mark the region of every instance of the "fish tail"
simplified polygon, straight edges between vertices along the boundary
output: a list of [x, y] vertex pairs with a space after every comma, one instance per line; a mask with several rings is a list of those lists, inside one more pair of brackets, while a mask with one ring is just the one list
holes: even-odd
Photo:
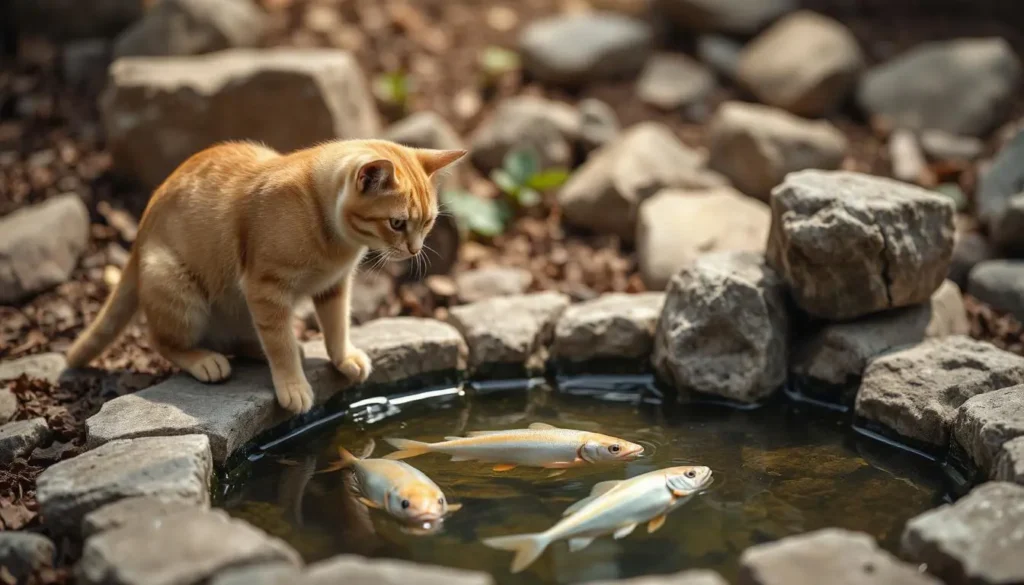
[[345, 469], [353, 466], [359, 459], [348, 450], [346, 448], [339, 446], [338, 451], [340, 456], [340, 460], [334, 470]]
[[536, 533], [483, 539], [482, 543], [489, 547], [502, 550], [514, 551], [515, 555], [510, 568], [510, 573], [519, 573], [535, 562], [551, 542], [545, 533]]
[[384, 459], [399, 460], [418, 456], [430, 452], [432, 446], [428, 443], [405, 439], [384, 438], [384, 440], [394, 448], [399, 450], [384, 456]]

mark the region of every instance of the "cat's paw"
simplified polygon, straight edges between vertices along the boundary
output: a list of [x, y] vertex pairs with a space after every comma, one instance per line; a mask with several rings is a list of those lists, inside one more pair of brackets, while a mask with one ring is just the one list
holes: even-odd
[[335, 358], [333, 362], [336, 368], [350, 381], [354, 383], [360, 383], [366, 381], [372, 372], [372, 364], [370, 358], [363, 350], [350, 346], [346, 351], [344, 356], [340, 359]]
[[275, 390], [278, 402], [285, 409], [295, 414], [302, 414], [308, 412], [313, 406], [314, 397], [312, 389], [309, 383], [304, 379], [294, 381], [275, 383]]
[[186, 369], [193, 377], [200, 381], [207, 383], [216, 383], [227, 379], [231, 374], [231, 368], [227, 358], [221, 354], [213, 352], [205, 352], [200, 356], [189, 364]]

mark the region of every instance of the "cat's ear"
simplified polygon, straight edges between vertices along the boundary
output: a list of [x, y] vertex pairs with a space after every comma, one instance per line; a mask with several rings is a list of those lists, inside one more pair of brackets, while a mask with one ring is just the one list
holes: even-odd
[[468, 151], [460, 149], [452, 150], [418, 149], [416, 155], [428, 176], [433, 174], [457, 161], [466, 155]]
[[395, 169], [393, 163], [386, 159], [378, 159], [362, 165], [357, 172], [356, 185], [359, 192], [367, 194], [391, 189], [394, 185]]

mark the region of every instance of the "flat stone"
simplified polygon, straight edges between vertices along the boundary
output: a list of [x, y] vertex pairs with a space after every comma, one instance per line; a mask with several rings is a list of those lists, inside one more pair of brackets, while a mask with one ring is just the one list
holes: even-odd
[[969, 399], [959, 408], [953, 427], [953, 434], [957, 442], [965, 451], [978, 468], [991, 477], [996, 476], [996, 461], [1004, 444], [1013, 439], [1024, 436], [1024, 386], [1015, 386], [990, 392]]
[[843, 24], [826, 16], [804, 10], [785, 16], [748, 44], [743, 51], [738, 70], [739, 81], [761, 101], [805, 117], [817, 117], [833, 112], [843, 104], [851, 93], [865, 64], [865, 58], [855, 37]]
[[90, 3], [89, 10], [83, 11], [80, 0], [13, 0], [10, 14], [15, 22], [16, 30], [24, 34], [40, 34], [54, 40], [68, 40], [114, 36], [142, 16], [146, 3], [139, 0], [96, 0]]
[[404, 585], [411, 583], [418, 585], [493, 585], [494, 581], [491, 576], [485, 573], [419, 564], [406, 561], [387, 559], [369, 559], [353, 555], [342, 555], [309, 566], [296, 585], [333, 585], [341, 583], [349, 584]]
[[728, 187], [696, 191], [666, 189], [641, 203], [637, 225], [636, 245], [640, 273], [648, 290], [663, 290], [673, 275], [690, 264], [702, 254], [720, 251], [747, 251], [764, 253], [771, 222], [771, 213], [767, 204], [744, 195]]
[[665, 53], [652, 56], [648, 61], [637, 82], [636, 92], [638, 97], [645, 102], [658, 108], [669, 111], [704, 102], [717, 87], [717, 83], [713, 75], [705, 66], [682, 54], [674, 53]]
[[97, 533], [118, 529], [142, 518], [149, 520], [155, 520], [178, 513], [184, 509], [193, 507], [208, 508], [210, 502], [185, 499], [160, 495], [158, 496], [144, 496], [125, 498], [91, 511], [84, 516], [81, 529], [83, 538], [88, 538]]
[[648, 24], [640, 20], [608, 12], [595, 12], [554, 16], [530, 22], [522, 31], [519, 38], [520, 52], [524, 71], [533, 78], [548, 84], [573, 87], [605, 80], [630, 76], [640, 71], [653, 46], [653, 32]]
[[727, 79], [734, 80], [738, 77], [739, 65], [743, 50], [743, 45], [737, 41], [727, 36], [711, 34], [704, 34], [697, 38], [696, 52], [700, 60], [711, 67], [720, 75]]
[[523, 294], [533, 282], [533, 275], [528, 271], [520, 268], [498, 267], [493, 267], [464, 271], [456, 275], [455, 281], [459, 297], [464, 303], [472, 303], [490, 298]]
[[745, 252], [706, 254], [673, 277], [666, 292], [666, 302], [656, 329], [653, 364], [659, 377], [677, 388], [715, 395], [743, 403], [756, 403], [766, 398], [782, 385], [786, 377], [789, 319], [787, 314], [784, 283], [764, 262], [761, 255]]
[[901, 540], [901, 556], [911, 561], [925, 564], [929, 573], [936, 575], [948, 585], [1008, 585], [1024, 582], [1024, 542], [1024, 487], [1004, 482], [989, 482], [973, 489], [970, 493], [953, 504], [945, 504], [907, 521]]
[[300, 570], [293, 565], [283, 562], [270, 562], [251, 565], [236, 569], [231, 569], [221, 572], [208, 585], [295, 585], [300, 577]]
[[705, 158], [698, 152], [684, 145], [667, 126], [652, 122], [644, 122], [628, 129], [619, 139], [591, 155], [585, 163], [577, 169], [557, 194], [557, 200], [566, 221], [577, 226], [602, 234], [616, 235], [626, 241], [632, 241], [635, 235], [637, 214], [640, 204], [647, 198], [664, 188], [702, 189], [727, 185], [726, 178], [705, 169]]
[[542, 372], [548, 356], [548, 347], [553, 335], [556, 322], [571, 302], [568, 296], [553, 292], [544, 292], [517, 296], [495, 298], [471, 304], [450, 308], [448, 321], [464, 336], [469, 349], [469, 367], [475, 376], [485, 376], [498, 370], [524, 370], [529, 374]]
[[1022, 226], [1021, 194], [1024, 193], [1024, 167], [1021, 163], [1024, 158], [1024, 130], [1019, 130], [1001, 149], [989, 167], [980, 174], [975, 196], [978, 219], [987, 227], [994, 247], [1007, 252], [1024, 252], [1024, 236], [1019, 231]]
[[172, 515], [154, 519], [142, 518], [121, 528], [101, 533], [86, 541], [81, 560], [76, 568], [76, 576], [83, 585], [180, 585], [206, 582], [220, 571], [248, 565], [280, 561], [297, 566], [301, 565], [300, 556], [283, 542], [240, 520], [233, 519], [221, 510], [205, 510], [191, 508]]
[[107, 504], [130, 497], [143, 496], [190, 501], [202, 506], [208, 505], [212, 463], [209, 440], [203, 435], [183, 435], [170, 437], [149, 437], [112, 441], [76, 457], [56, 463], [44, 471], [37, 480], [37, 497], [45, 525], [60, 533], [75, 534], [80, 530], [85, 515]]
[[846, 171], [805, 171], [789, 175], [772, 193], [771, 204], [773, 218], [767, 253], [768, 261], [785, 279], [798, 306], [814, 316], [834, 320], [852, 319], [872, 313], [926, 302], [946, 277], [953, 246], [954, 230], [954, 206], [948, 198], [902, 182]]
[[721, 104], [709, 124], [709, 167], [728, 177], [737, 189], [746, 194], [767, 201], [773, 188], [780, 184], [788, 174], [805, 169], [819, 169], [830, 170], [839, 168], [845, 156], [848, 144], [846, 138], [837, 128], [827, 121], [813, 121], [797, 117], [779, 108], [739, 102], [728, 102]]
[[138, 56], [188, 56], [235, 48], [256, 46], [261, 42], [268, 27], [268, 17], [253, 0], [160, 0], [141, 18], [118, 37], [114, 49], [115, 58]]
[[41, 379], [53, 383], [57, 382], [67, 366], [66, 357], [62, 354], [53, 352], [53, 353], [36, 354], [0, 363], [0, 382], [13, 380], [25, 375], [32, 379]]
[[[263, 143], [284, 153], [329, 140], [372, 137], [380, 133], [379, 117], [367, 83], [354, 57], [347, 52], [328, 49], [232, 49], [200, 56], [184, 57], [135, 57], [119, 59], [111, 66], [108, 86], [100, 100], [102, 119], [116, 170], [151, 187], [163, 181], [180, 163], [196, 152], [223, 140], [248, 139]], [[288, 116], [267, 116], [267, 112], [289, 112]]]
[[40, 417], [34, 419], [10, 422], [0, 426], [0, 464], [9, 465], [15, 458], [27, 456], [38, 446], [48, 441], [51, 435], [49, 428], [45, 419]]
[[653, 0], [654, 9], [679, 28], [703, 31], [714, 31], [743, 34], [755, 33], [775, 19], [797, 8], [797, 2], [793, 0]]
[[941, 130], [929, 129], [920, 132], [920, 140], [921, 146], [927, 156], [934, 160], [943, 161], [972, 161], [978, 158], [984, 152], [984, 142], [976, 137], [956, 135]]
[[531, 150], [538, 155], [541, 168], [570, 168], [572, 160], [574, 145], [577, 139], [580, 123], [578, 112], [570, 105], [534, 96], [525, 95], [507, 99], [499, 103], [490, 117], [484, 120], [470, 138], [470, 154], [473, 164], [485, 174], [502, 166], [505, 158], [509, 153], [524, 150]]
[[88, 210], [77, 195], [69, 194], [51, 198], [41, 203], [24, 207], [0, 218], [0, 305], [13, 305], [31, 296], [67, 281], [86, 248], [89, 236], [89, 217]]
[[431, 374], [464, 370], [466, 366], [467, 346], [459, 332], [452, 326], [436, 320], [410, 317], [399, 317], [374, 320], [352, 330], [351, 339], [353, 344], [367, 352], [373, 363], [373, 372], [366, 384], [390, 384]]
[[968, 294], [991, 306], [998, 311], [1008, 313], [1012, 315], [1019, 320], [1024, 321], [1024, 260], [989, 260], [977, 264], [968, 275]]
[[[919, 44], [888, 62], [872, 67], [862, 77], [857, 96], [860, 106], [870, 114], [886, 120], [891, 126], [917, 130], [936, 129], [955, 134], [982, 136], [1001, 123], [1018, 91], [1022, 75], [1021, 63], [1010, 45], [1003, 38], [968, 38]], [[934, 71], [943, 71], [941, 76], [935, 77]]]
[[787, 537], [778, 541], [754, 546], [744, 551], [740, 559], [741, 566], [736, 585], [818, 585], [826, 583], [848, 585], [941, 585], [940, 581], [928, 575], [920, 573], [915, 566], [903, 562], [879, 547], [873, 538], [866, 534], [839, 529], [824, 529], [800, 535]]
[[665, 575], [656, 575], [609, 581], [592, 581], [589, 585], [728, 585], [726, 581], [716, 572], [709, 570], [689, 570], [678, 573]]
[[991, 344], [960, 336], [926, 340], [916, 345], [884, 354], [871, 360], [865, 370], [855, 406], [856, 414], [883, 432], [893, 433], [931, 451], [944, 451], [948, 445], [957, 409], [971, 397], [1024, 383], [1024, 358], [1002, 350]]
[[56, 550], [52, 541], [42, 535], [33, 533], [16, 531], [1, 531], [0, 536], [0, 565], [9, 575], [15, 579], [15, 583], [28, 583], [30, 576], [36, 575], [43, 569], [53, 567]]
[[636, 294], [608, 293], [592, 300], [574, 304], [565, 309], [557, 323], [550, 353], [554, 359], [580, 363], [608, 359], [647, 359], [653, 348], [654, 333], [665, 299], [664, 293], [650, 292]]
[[586, 98], [577, 104], [579, 118], [578, 143], [583, 152], [588, 154], [616, 140], [622, 131], [617, 115], [610, 105], [600, 100], [593, 98]]
[[994, 257], [994, 252], [985, 236], [977, 232], [965, 232], [958, 228], [956, 232], [953, 252], [950, 263], [948, 278], [965, 290], [969, 284], [969, 275], [976, 266]]
[[790, 365], [791, 377], [805, 394], [833, 403], [851, 404], [869, 360], [891, 349], [920, 342], [924, 339], [969, 334], [970, 326], [959, 288], [953, 282], [945, 281], [936, 291], [927, 303], [871, 315], [857, 320], [825, 324], [796, 343]]
[[996, 459], [994, 479], [998, 481], [1006, 481], [1024, 485], [1024, 437], [1019, 437], [1004, 443]]

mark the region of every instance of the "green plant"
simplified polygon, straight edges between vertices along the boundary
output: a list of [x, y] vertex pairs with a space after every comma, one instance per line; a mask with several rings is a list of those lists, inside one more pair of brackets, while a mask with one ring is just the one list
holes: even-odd
[[540, 192], [558, 187], [564, 183], [568, 177], [568, 170], [559, 168], [541, 170], [539, 157], [535, 150], [525, 149], [510, 152], [504, 159], [502, 168], [492, 171], [491, 176], [492, 181], [510, 198], [520, 207], [531, 207], [538, 204], [541, 200]]
[[412, 80], [403, 72], [400, 71], [381, 74], [375, 77], [373, 83], [373, 90], [378, 99], [385, 103], [393, 105], [403, 110], [406, 109], [412, 90]]
[[504, 75], [511, 72], [519, 70], [521, 66], [519, 54], [515, 52], [498, 46], [489, 46], [480, 53], [478, 60], [478, 64], [484, 76], [485, 83], [491, 84]]
[[454, 216], [458, 224], [464, 229], [484, 237], [494, 237], [504, 232], [507, 222], [511, 215], [511, 211], [504, 200], [479, 197], [469, 192], [457, 190], [449, 190], [441, 193], [441, 201], [445, 209]]

